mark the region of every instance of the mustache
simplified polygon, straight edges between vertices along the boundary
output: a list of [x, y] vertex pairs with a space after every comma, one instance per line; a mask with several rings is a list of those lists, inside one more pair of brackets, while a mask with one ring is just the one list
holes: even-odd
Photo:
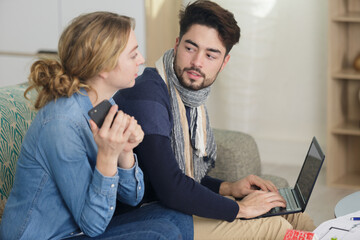
[[185, 68], [184, 67], [183, 72], [188, 71], [190, 70], [195, 71], [200, 74], [203, 78], [205, 78], [205, 74], [198, 68], [194, 67], [189, 67], [191, 68]]

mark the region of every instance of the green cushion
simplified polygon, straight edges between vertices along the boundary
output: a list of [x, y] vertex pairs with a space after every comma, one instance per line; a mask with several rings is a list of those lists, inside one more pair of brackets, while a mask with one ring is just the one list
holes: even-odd
[[[23, 95], [27, 85], [25, 84], [20, 84], [7, 87], [1, 87], [0, 90], [0, 165], [0, 220], [2, 215], [4, 206], [12, 188], [16, 168], [16, 164], [20, 150], [23, 138], [28, 128], [37, 113], [33, 108], [31, 102], [25, 99]], [[33, 99], [35, 95], [33, 91], [29, 96]]]

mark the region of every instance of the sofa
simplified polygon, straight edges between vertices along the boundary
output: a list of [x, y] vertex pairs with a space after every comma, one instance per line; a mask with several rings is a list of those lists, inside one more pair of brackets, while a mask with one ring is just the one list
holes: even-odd
[[[24, 98], [24, 92], [27, 86], [25, 83], [4, 87], [0, 87], [0, 180], [0, 220], [8, 197], [12, 187], [16, 169], [16, 163], [20, 151], [22, 140], [29, 126], [36, 115], [36, 111], [32, 108], [32, 103]], [[234, 181], [251, 174], [259, 175], [274, 182], [277, 187], [284, 187], [288, 186], [288, 182], [281, 177], [268, 175], [262, 175], [260, 158], [257, 146], [255, 140], [250, 135], [240, 132], [216, 129], [214, 129], [215, 137], [218, 149], [216, 165], [209, 174], [210, 176], [229, 181]], [[36, 91], [31, 91], [28, 98], [33, 101], [36, 97]]]

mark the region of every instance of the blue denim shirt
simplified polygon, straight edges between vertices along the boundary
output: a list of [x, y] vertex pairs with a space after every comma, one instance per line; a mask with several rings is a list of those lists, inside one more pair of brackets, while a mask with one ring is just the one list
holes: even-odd
[[28, 130], [23, 142], [17, 165], [13, 188], [6, 204], [0, 228], [0, 239], [58, 239], [82, 232], [90, 236], [96, 236], [104, 232], [113, 215], [117, 199], [122, 202], [131, 205], [136, 205], [141, 201], [144, 191], [143, 174], [136, 161], [135, 166], [131, 169], [124, 169], [118, 168], [118, 173], [113, 177], [105, 177], [96, 169], [97, 147], [88, 122], [89, 118], [87, 112], [93, 107], [85, 91], [82, 88], [82, 93], [77, 93], [69, 98], [61, 98], [48, 104], [40, 110]]

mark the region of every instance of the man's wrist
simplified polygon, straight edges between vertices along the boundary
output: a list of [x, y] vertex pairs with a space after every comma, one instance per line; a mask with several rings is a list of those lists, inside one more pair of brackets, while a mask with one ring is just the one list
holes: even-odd
[[232, 184], [231, 182], [227, 182], [225, 181], [221, 183], [220, 186], [219, 190], [219, 194], [223, 196], [232, 196], [232, 190], [231, 192]]
[[238, 201], [235, 202], [238, 204], [239, 210], [237, 215], [236, 218], [246, 218], [245, 208], [244, 205], [240, 204], [242, 203]]

